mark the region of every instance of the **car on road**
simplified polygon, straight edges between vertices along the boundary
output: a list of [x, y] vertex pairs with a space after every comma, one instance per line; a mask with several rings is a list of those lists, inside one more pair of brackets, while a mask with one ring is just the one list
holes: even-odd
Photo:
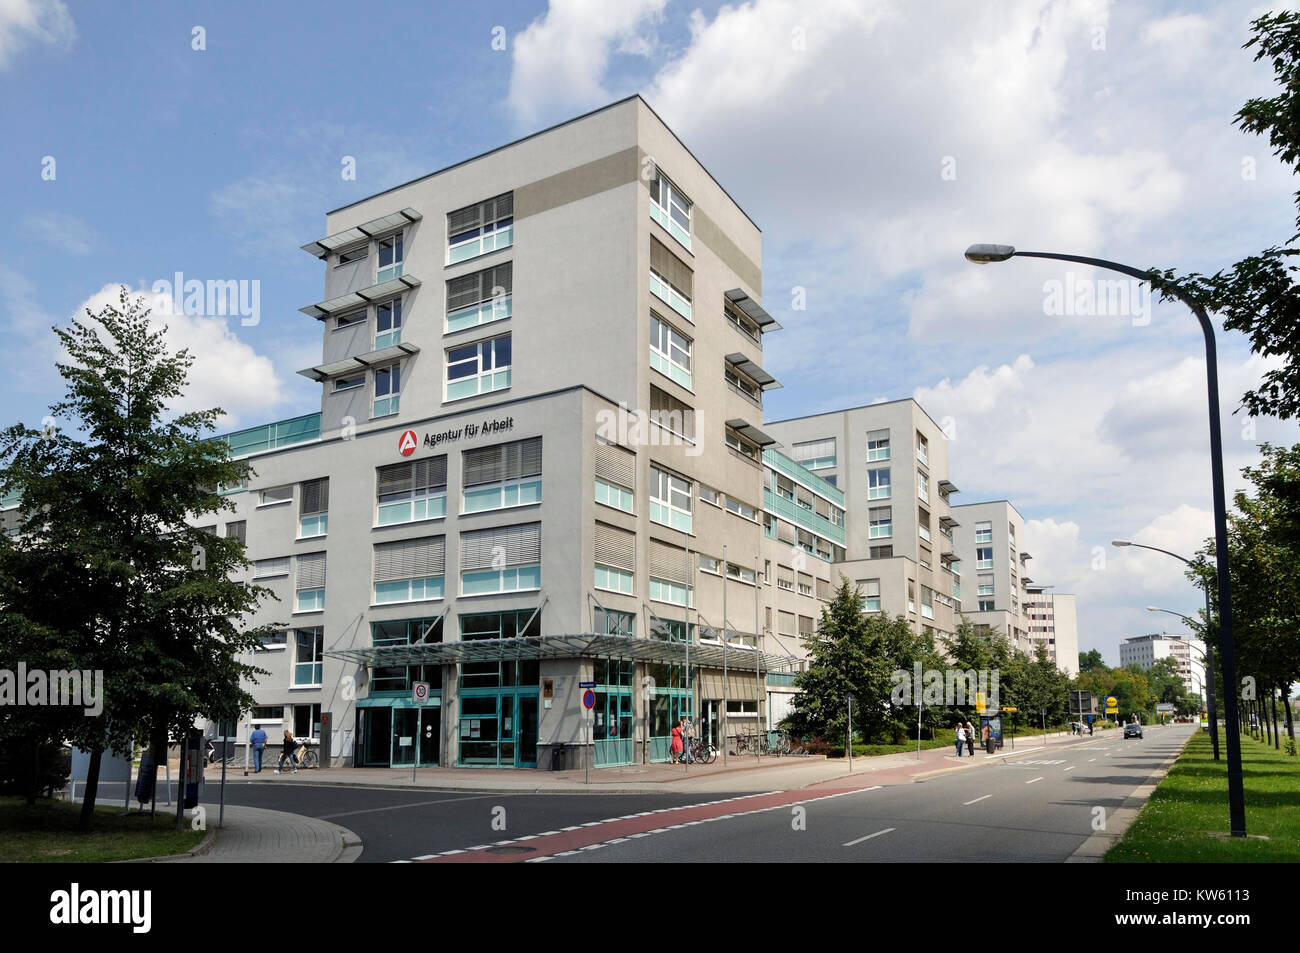
[[1135, 723], [1125, 724], [1123, 737], [1126, 739], [1132, 737], [1143, 738], [1143, 729], [1141, 724]]

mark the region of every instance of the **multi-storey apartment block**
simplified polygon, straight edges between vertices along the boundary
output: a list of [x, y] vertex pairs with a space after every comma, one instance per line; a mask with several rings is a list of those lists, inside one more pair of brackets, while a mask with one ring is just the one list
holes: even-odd
[[1123, 639], [1120, 644], [1120, 666], [1137, 665], [1144, 669], [1150, 668], [1156, 661], [1168, 657], [1175, 660], [1188, 693], [1202, 698], [1206, 696], [1205, 677], [1205, 649], [1203, 640], [1164, 633], [1155, 633]]
[[1026, 618], [1029, 638], [1035, 649], [1040, 644], [1045, 645], [1049, 658], [1064, 672], [1072, 676], [1078, 674], [1078, 643], [1076, 597], [1070, 594], [1048, 592], [1046, 588], [1022, 577], [1026, 595], [1021, 603], [1022, 615]]
[[1024, 603], [1028, 596], [1027, 564], [1032, 557], [1023, 547], [1025, 538], [1023, 518], [1010, 502], [1003, 500], [954, 506], [952, 511], [960, 526], [954, 533], [956, 555], [963, 568], [964, 597], [962, 611], [978, 626], [999, 629], [1013, 646], [1032, 654], [1033, 646], [1030, 639]]

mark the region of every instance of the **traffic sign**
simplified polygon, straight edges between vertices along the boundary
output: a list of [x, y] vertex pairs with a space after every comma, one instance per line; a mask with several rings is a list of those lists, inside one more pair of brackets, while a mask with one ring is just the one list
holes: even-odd
[[430, 685], [426, 682], [414, 682], [412, 685], [412, 699], [415, 704], [422, 705], [428, 701]]
[[986, 709], [985, 693], [977, 691], [975, 700], [977, 713], [984, 713]]
[[1118, 704], [1117, 697], [1110, 695], [1105, 698], [1105, 703], [1108, 710], [1117, 708]]
[[1018, 712], [1018, 708], [1010, 706], [1005, 706], [1000, 709], [1004, 712]]
[[589, 710], [594, 708], [595, 702], [595, 697], [594, 692], [589, 689], [583, 693], [583, 704]]
[[594, 689], [597, 683], [594, 681], [581, 681], [578, 686], [583, 689]]

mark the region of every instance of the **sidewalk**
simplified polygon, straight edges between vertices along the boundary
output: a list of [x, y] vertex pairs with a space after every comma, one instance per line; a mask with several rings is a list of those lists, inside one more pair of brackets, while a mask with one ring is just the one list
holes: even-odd
[[[1014, 750], [1010, 741], [993, 756], [977, 749], [975, 756], [956, 757], [951, 746], [912, 752], [853, 759], [851, 772], [846, 758], [733, 755], [709, 765], [638, 764], [590, 770], [585, 779], [583, 769], [561, 771], [424, 767], [412, 772], [410, 768], [332, 768], [277, 775], [268, 768], [258, 775], [227, 767], [228, 783], [339, 785], [487, 793], [604, 793], [639, 794], [692, 793], [745, 793], [822, 786], [851, 777], [870, 776], [873, 782], [902, 783], [922, 776], [967, 769], [1044, 749], [1043, 735], [1017, 737]], [[1065, 733], [1048, 733], [1047, 748], [1118, 738], [1122, 731], [1112, 728], [1083, 738]], [[205, 779], [208, 789], [220, 780], [220, 766], [208, 766]]]
[[[157, 859], [154, 863], [351, 863], [361, 853], [361, 841], [352, 831], [330, 822], [291, 813], [228, 804], [225, 809], [224, 826], [216, 831], [207, 849], [193, 855]], [[208, 817], [215, 826], [217, 813], [214, 809]]]

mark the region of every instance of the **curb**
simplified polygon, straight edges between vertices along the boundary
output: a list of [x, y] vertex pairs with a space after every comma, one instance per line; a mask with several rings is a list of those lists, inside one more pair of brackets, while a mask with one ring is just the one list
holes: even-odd
[[142, 858], [135, 858], [111, 862], [114, 863], [148, 863], [174, 861], [181, 858], [199, 856], [210, 851], [215, 840], [216, 827], [209, 827], [200, 843], [191, 850], [175, 854], [161, 855]]
[[1155, 768], [1145, 781], [1134, 790], [1119, 807], [1113, 810], [1107, 821], [1107, 829], [1092, 835], [1063, 862], [1067, 863], [1101, 863], [1108, 851], [1124, 834], [1136, 819], [1160, 781], [1168, 774], [1170, 768], [1182, 755], [1193, 734], [1177, 751]]

